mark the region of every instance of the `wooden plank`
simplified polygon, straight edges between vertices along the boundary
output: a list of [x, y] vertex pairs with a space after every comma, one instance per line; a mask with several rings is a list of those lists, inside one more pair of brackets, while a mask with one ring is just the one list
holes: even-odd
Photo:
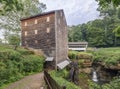
[[66, 60], [56, 65], [60, 68], [58, 69], [62, 69], [65, 68], [69, 63], [70, 65], [70, 61]]

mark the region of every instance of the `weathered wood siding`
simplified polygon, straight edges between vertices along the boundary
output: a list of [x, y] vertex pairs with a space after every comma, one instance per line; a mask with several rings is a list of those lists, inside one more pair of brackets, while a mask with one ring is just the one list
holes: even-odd
[[66, 20], [64, 15], [63, 10], [59, 11], [56, 11], [55, 13], [56, 19], [55, 23], [56, 25], [55, 29], [56, 35], [56, 64], [57, 64], [67, 59], [68, 55], [68, 46], [67, 31], [67, 25]]
[[[27, 20], [23, 20], [21, 23], [22, 27], [22, 46], [25, 46], [37, 49], [42, 49], [42, 50], [46, 56], [55, 56], [55, 13], [51, 13], [51, 14], [46, 15], [33, 18]], [[48, 17], [49, 18], [48, 20], [50, 21], [47, 21], [47, 19]]]

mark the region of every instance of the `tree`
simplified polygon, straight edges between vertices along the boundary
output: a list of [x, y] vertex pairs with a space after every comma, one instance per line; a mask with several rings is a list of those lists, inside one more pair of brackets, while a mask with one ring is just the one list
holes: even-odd
[[114, 29], [120, 25], [120, 17], [119, 19], [120, 13], [120, 7], [116, 7], [112, 5], [114, 4], [111, 4], [106, 7], [102, 8], [101, 9], [101, 5], [98, 9], [100, 12], [100, 16], [101, 16], [104, 18], [102, 19], [104, 24], [103, 27], [105, 28], [103, 28], [105, 32], [105, 38], [107, 45], [113, 46], [114, 45], [115, 46], [120, 43], [119, 42], [120, 39], [118, 37], [117, 38], [113, 32]]
[[96, 0], [99, 4], [101, 8], [103, 8], [107, 7], [111, 4], [112, 4], [116, 7], [120, 5], [120, 0]]
[[24, 0], [0, 0], [0, 14], [4, 15], [7, 11], [17, 10], [18, 11], [23, 10], [23, 5], [22, 1]]
[[82, 24], [80, 27], [82, 36], [81, 37], [81, 38], [83, 41], [87, 41], [87, 33], [88, 25], [86, 24]]
[[[75, 26], [70, 29], [73, 29], [69, 31], [69, 36], [70, 40], [75, 41], [88, 41], [89, 43], [89, 45], [99, 47], [104, 47], [102, 46], [106, 47], [115, 46], [119, 45], [120, 41], [120, 37], [117, 36], [117, 38], [113, 32], [113, 30], [117, 28], [119, 25], [120, 27], [120, 8], [119, 6], [117, 7], [114, 5], [112, 0], [96, 0], [98, 1], [100, 6], [99, 7], [97, 10], [100, 12], [101, 19], [97, 19], [93, 21], [89, 21], [88, 23]], [[103, 2], [107, 2], [102, 4], [107, 4], [107, 6], [101, 6], [102, 1]], [[120, 30], [117, 30], [117, 34], [119, 31]], [[117, 1], [115, 0], [114, 0], [115, 2]]]
[[0, 17], [1, 21], [2, 20], [1, 24], [1, 28], [4, 29], [11, 31], [9, 30], [13, 31], [16, 31], [18, 33], [19, 30], [20, 32], [20, 19], [26, 17], [27, 17], [40, 13], [46, 8], [44, 4], [43, 3], [39, 3], [39, 1], [37, 0], [23, 0], [23, 7], [24, 7], [22, 11], [18, 11], [15, 9], [14, 9], [11, 11], [6, 12], [6, 14]]
[[88, 37], [88, 43], [92, 46], [98, 47], [103, 46], [105, 46], [106, 45], [104, 37], [104, 30], [103, 30], [99, 28], [93, 27], [89, 27], [88, 30], [88, 34], [87, 39]]
[[8, 39], [10, 32], [6, 30], [5, 30], [3, 35], [4, 37], [4, 43], [7, 44], [8, 43]]
[[14, 46], [14, 50], [18, 49], [17, 48], [20, 44], [20, 39], [19, 35], [13, 34], [11, 34], [10, 36], [9, 34], [8, 41], [9, 44]]
[[81, 30], [79, 25], [77, 26], [75, 26], [69, 27], [68, 32], [69, 30], [68, 34], [69, 40], [70, 42], [74, 42], [75, 40], [75, 42], [79, 41], [83, 41], [82, 36]]
[[[36, 14], [40, 13], [47, 8], [46, 7], [43, 3], [38, 2], [40, 1], [38, 0], [22, 0], [22, 3], [21, 1], [23, 8], [23, 10], [19, 10], [19, 11], [16, 9], [11, 10], [6, 12], [5, 14], [0, 17], [1, 21], [0, 24], [0, 28], [3, 29], [7, 31], [9, 31], [15, 34], [20, 35], [21, 30], [20, 21], [21, 18], [32, 16]], [[7, 0], [9, 1], [11, 0]]]
[[120, 26], [116, 27], [118, 28], [115, 28], [113, 32], [114, 32], [116, 37], [120, 37]]
[[2, 44], [2, 39], [0, 39], [0, 44]]

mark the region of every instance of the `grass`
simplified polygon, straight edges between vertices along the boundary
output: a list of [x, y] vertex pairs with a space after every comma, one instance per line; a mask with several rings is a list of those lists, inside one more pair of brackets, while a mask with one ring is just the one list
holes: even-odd
[[43, 70], [43, 66], [44, 58], [43, 56], [35, 55], [34, 52], [30, 51], [26, 49], [24, 49], [20, 47], [19, 46], [17, 50], [14, 50], [12, 46], [6, 45], [0, 45], [0, 89], [4, 89], [1, 87], [4, 87], [8, 85], [9, 83], [14, 82], [24, 77], [25, 76], [40, 72]]
[[62, 86], [66, 86], [66, 89], [81, 89], [81, 88], [77, 86], [73, 83], [68, 81], [69, 80], [65, 78], [68, 76], [68, 71], [65, 69], [60, 71], [55, 71], [55, 70], [50, 72], [50, 74], [55, 81]]
[[81, 59], [92, 59], [93, 55], [91, 53], [83, 52], [74, 51], [70, 51], [68, 52], [68, 56], [71, 60], [78, 59], [78, 60]]
[[109, 66], [110, 65], [117, 65], [120, 61], [120, 48], [118, 47], [114, 47], [116, 48], [101, 48], [94, 52], [93, 51], [94, 58], [93, 58], [95, 62], [96, 62], [100, 61], [106, 63], [104, 64]]
[[79, 85], [80, 85], [82, 89], [89, 89], [89, 85], [88, 87], [89, 83], [88, 81], [90, 80], [90, 79], [86, 73], [82, 73], [82, 71], [79, 75]]
[[12, 83], [7, 83], [9, 84], [5, 84], [0, 87], [0, 89], [4, 89], [10, 85]]

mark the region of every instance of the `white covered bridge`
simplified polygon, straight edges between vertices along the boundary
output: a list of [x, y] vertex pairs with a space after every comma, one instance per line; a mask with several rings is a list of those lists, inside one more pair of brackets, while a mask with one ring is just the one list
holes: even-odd
[[88, 42], [69, 42], [68, 44], [69, 50], [84, 51], [86, 51], [88, 44]]

